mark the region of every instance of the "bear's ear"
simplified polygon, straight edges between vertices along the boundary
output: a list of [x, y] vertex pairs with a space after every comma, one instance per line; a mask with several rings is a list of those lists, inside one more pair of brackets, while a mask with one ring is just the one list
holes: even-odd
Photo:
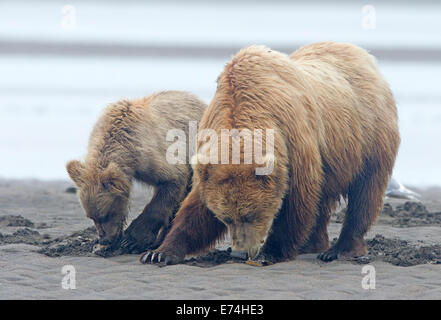
[[84, 170], [84, 166], [81, 162], [76, 160], [72, 160], [67, 163], [66, 168], [67, 171], [70, 177], [77, 186], [80, 186], [83, 182], [82, 175]]
[[100, 181], [103, 188], [105, 190], [121, 196], [128, 194], [128, 188], [129, 188], [127, 179], [124, 174], [116, 163], [110, 162], [106, 169], [101, 173], [100, 177]]

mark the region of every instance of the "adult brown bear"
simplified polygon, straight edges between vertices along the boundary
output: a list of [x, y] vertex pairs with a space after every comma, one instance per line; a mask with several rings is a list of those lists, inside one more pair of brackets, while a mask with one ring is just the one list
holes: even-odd
[[[319, 258], [329, 262], [343, 255], [362, 255], [366, 253], [366, 244], [363, 238], [382, 207], [384, 192], [391, 174], [400, 141], [397, 123], [397, 113], [394, 100], [388, 85], [377, 69], [374, 58], [362, 49], [350, 44], [326, 42], [306, 46], [288, 56], [261, 46], [252, 46], [241, 50], [226, 66], [219, 78], [217, 92], [201, 120], [200, 129], [210, 128], [219, 133], [223, 129], [275, 129], [272, 173], [265, 176], [256, 176], [257, 159], [251, 164], [195, 164], [192, 190], [179, 209], [170, 232], [157, 250], [147, 252], [141, 256], [141, 263], [164, 261], [169, 264], [182, 261], [186, 255], [199, 252], [210, 247], [228, 230], [231, 236], [233, 250], [247, 251], [250, 257], [274, 262], [292, 259], [299, 253], [320, 252]], [[327, 229], [329, 218], [341, 195], [348, 198], [348, 209], [340, 236], [336, 244], [329, 248]], [[241, 160], [245, 153], [241, 149]]]

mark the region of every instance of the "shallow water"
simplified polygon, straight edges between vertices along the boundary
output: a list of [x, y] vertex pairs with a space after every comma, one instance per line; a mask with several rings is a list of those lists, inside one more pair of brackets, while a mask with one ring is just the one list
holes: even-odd
[[[441, 48], [439, 33], [441, 25], [441, 10], [430, 5], [412, 6], [408, 3], [402, 6], [375, 4], [377, 11], [377, 28], [369, 31], [361, 29], [362, 11], [358, 4], [342, 2], [337, 5], [317, 2], [309, 5], [281, 1], [273, 5], [226, 2], [221, 5], [195, 1], [184, 5], [177, 2], [156, 2], [147, 4], [134, 1], [127, 5], [112, 1], [104, 7], [95, 1], [81, 1], [76, 4], [77, 26], [75, 30], [65, 30], [60, 27], [61, 5], [49, 0], [30, 5], [29, 1], [3, 1], [0, 5], [0, 41], [48, 41], [52, 43], [162, 44], [212, 46], [224, 45], [243, 46], [254, 43], [276, 46], [289, 46], [323, 40], [348, 41], [371, 47], [386, 47]], [[92, 56], [32, 55], [23, 50], [22, 54], [7, 55], [0, 48], [0, 178], [68, 179], [64, 167], [67, 160], [84, 156], [89, 133], [100, 111], [106, 104], [124, 97], [139, 97], [164, 89], [189, 90], [209, 102], [216, 90], [215, 81], [229, 58], [165, 58]], [[391, 86], [396, 98], [399, 112], [402, 142], [394, 173], [397, 179], [404, 183], [418, 186], [441, 185], [441, 93], [440, 88], [441, 62], [395, 61], [380, 61], [380, 68]]]
[[[152, 1], [106, 1], [104, 5], [102, 1], [84, 0], [67, 2], [45, 1], [2, 0], [0, 4], [0, 39], [36, 40], [40, 39], [59, 42], [80, 41], [90, 43], [105, 43], [109, 42], [131, 44], [203, 44], [207, 46], [233, 45], [265, 44], [272, 47], [329, 40], [353, 42], [365, 46], [390, 46], [391, 44], [408, 47], [441, 47], [441, 43], [439, 35], [441, 4], [434, 1], [397, 1], [389, 2], [373, 0], [367, 2], [355, 1], [244, 1], [233, 1], [195, 0], [182, 2], [170, 0]], [[62, 9], [65, 4], [73, 4], [75, 8], [75, 29], [60, 28], [63, 17]], [[363, 7], [367, 4], [373, 5], [375, 12], [375, 29], [363, 28], [363, 21], [367, 22]]]
[[[67, 179], [64, 167], [65, 161], [84, 155], [90, 130], [100, 111], [108, 103], [124, 97], [139, 97], [158, 90], [169, 89], [189, 90], [209, 102], [215, 90], [215, 80], [226, 60], [156, 59], [140, 59], [120, 60], [113, 58], [77, 58], [1, 56], [0, 67], [9, 77], [0, 77], [0, 148], [2, 152], [0, 159], [0, 177], [13, 178]], [[441, 64], [433, 65], [413, 63], [381, 63], [380, 68], [389, 82], [396, 97], [399, 113], [402, 142], [395, 169], [395, 176], [404, 183], [421, 186], [441, 184], [441, 149], [438, 144], [441, 134], [441, 93], [437, 90], [440, 82]]]

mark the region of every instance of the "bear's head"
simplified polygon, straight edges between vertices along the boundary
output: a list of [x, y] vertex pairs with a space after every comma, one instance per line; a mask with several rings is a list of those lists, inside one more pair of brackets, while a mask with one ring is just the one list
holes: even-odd
[[130, 184], [129, 180], [116, 163], [112, 162], [103, 169], [98, 169], [75, 160], [67, 163], [66, 169], [69, 175], [76, 185], [78, 189], [78, 196], [87, 216], [93, 220], [99, 235], [99, 243], [103, 246], [115, 246], [121, 237], [128, 213], [128, 204]]
[[286, 170], [275, 162], [275, 157], [273, 155], [264, 157], [264, 163], [273, 169], [263, 174], [256, 174], [256, 169], [262, 168], [255, 164], [194, 164], [195, 179], [200, 189], [201, 201], [213, 212], [215, 216], [227, 226], [231, 237], [232, 250], [246, 252], [250, 258], [254, 258], [259, 252], [262, 243], [267, 236], [273, 221], [281, 205], [287, 186], [287, 175]]

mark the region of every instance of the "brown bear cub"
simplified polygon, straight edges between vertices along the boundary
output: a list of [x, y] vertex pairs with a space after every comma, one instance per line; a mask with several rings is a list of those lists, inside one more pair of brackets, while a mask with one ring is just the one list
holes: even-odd
[[[351, 44], [326, 42], [308, 45], [294, 52], [290, 57], [265, 47], [253, 46], [241, 50], [226, 66], [219, 78], [217, 92], [203, 116], [199, 129], [209, 128], [218, 133], [223, 129], [274, 130], [274, 150], [266, 150], [265, 158], [272, 163], [273, 169], [268, 175], [255, 175], [259, 162], [255, 157], [253, 163], [226, 164], [200, 161], [195, 165], [192, 189], [178, 211], [170, 231], [160, 246], [155, 251], [148, 251], [141, 256], [141, 263], [164, 261], [168, 264], [181, 262], [186, 255], [196, 253], [211, 247], [228, 230], [231, 236], [233, 250], [246, 251], [249, 257], [258, 260], [275, 262], [293, 259], [298, 253], [323, 252], [317, 257], [327, 262], [342, 256], [359, 256], [367, 253], [364, 236], [376, 218], [382, 205], [384, 193], [393, 167], [400, 140], [398, 131], [396, 106], [388, 85], [377, 69], [375, 59], [364, 50]], [[329, 249], [327, 226], [331, 214], [335, 209], [341, 195], [348, 198], [347, 214], [338, 241]], [[199, 147], [197, 159], [206, 157]], [[241, 147], [240, 160], [246, 156]]]
[[[121, 243], [125, 252], [141, 252], [159, 245], [167, 232], [172, 217], [189, 190], [192, 172], [190, 164], [171, 164], [166, 161], [166, 152], [169, 144], [166, 140], [167, 132], [175, 128], [188, 133], [189, 121], [199, 121], [206, 107], [205, 103], [191, 93], [176, 91], [163, 91], [138, 100], [123, 100], [109, 105], [96, 123], [90, 137], [85, 162], [71, 161], [67, 164], [67, 171], [78, 188], [79, 198], [87, 216], [93, 220], [99, 235], [99, 244], [103, 247], [96, 253], [103, 254], [111, 248], [115, 249]], [[123, 237], [123, 230], [128, 214], [129, 198], [133, 179], [155, 187], [155, 192], [152, 200], [125, 231]]]

